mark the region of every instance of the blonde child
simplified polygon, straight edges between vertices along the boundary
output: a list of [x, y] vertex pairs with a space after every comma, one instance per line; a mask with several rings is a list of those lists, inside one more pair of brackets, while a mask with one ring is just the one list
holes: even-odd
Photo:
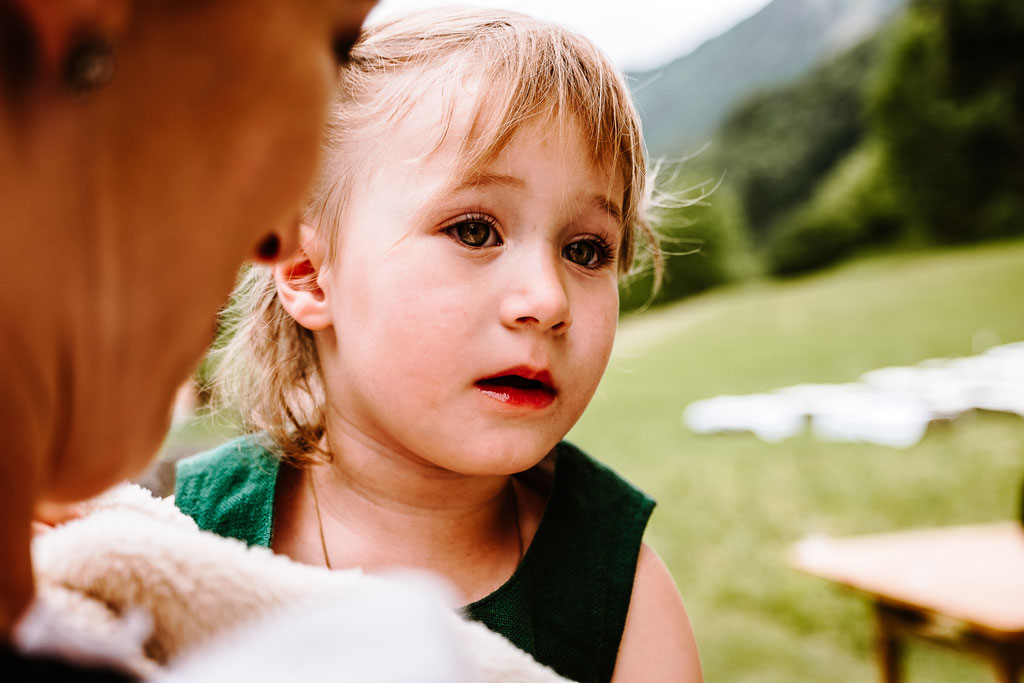
[[696, 681], [701, 677], [693, 636], [679, 595], [663, 562], [640, 540], [654, 501], [562, 439], [587, 407], [608, 361], [617, 322], [617, 278], [632, 266], [638, 242], [654, 244], [643, 213], [645, 169], [639, 124], [623, 79], [595, 47], [574, 33], [518, 14], [485, 10], [434, 10], [372, 27], [354, 50], [335, 106], [319, 184], [308, 208], [300, 254], [281, 265], [250, 270], [237, 293], [235, 329], [219, 368], [223, 389], [254, 434], [179, 465], [176, 501], [203, 528], [265, 546], [307, 564], [365, 568], [416, 567], [444, 574], [459, 592], [469, 617], [483, 622], [564, 676], [576, 680]]

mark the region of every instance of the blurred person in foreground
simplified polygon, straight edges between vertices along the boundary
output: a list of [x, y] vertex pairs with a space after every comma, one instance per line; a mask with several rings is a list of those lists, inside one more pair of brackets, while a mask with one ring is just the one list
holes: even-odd
[[[0, 428], [6, 440], [0, 459], [0, 663], [5, 680], [127, 680], [132, 676], [76, 647], [64, 648], [59, 615], [41, 615], [30, 552], [33, 519], [58, 521], [69, 503], [92, 497], [146, 466], [164, 437], [175, 390], [194, 365], [214, 332], [214, 313], [231, 288], [238, 266], [248, 258], [270, 264], [295, 248], [300, 205], [315, 168], [328, 99], [372, 0], [53, 0], [0, 0], [0, 228], [5, 248], [0, 299], [4, 353], [0, 357]], [[294, 657], [328, 660], [314, 644]], [[25, 622], [33, 623], [33, 647], [25, 646]]]

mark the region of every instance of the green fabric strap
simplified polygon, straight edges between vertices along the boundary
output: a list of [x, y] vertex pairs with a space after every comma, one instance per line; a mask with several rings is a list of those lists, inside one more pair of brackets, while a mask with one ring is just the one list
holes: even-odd
[[250, 437], [234, 440], [214, 450], [181, 460], [176, 467], [175, 502], [180, 510], [194, 519], [200, 528], [222, 536], [240, 539], [251, 545], [270, 547], [272, 533], [274, 496], [280, 460], [254, 439]]
[[[467, 616], [483, 623], [565, 677], [578, 681], [606, 681], [611, 679], [626, 618], [643, 532], [655, 502], [574, 446], [563, 442], [556, 447], [554, 478], [542, 521], [525, 555], [512, 577], [492, 594], [463, 608]], [[201, 528], [255, 545], [270, 546], [272, 529], [274, 489], [279, 469], [278, 460], [250, 436], [178, 463], [176, 504], [196, 520]]]

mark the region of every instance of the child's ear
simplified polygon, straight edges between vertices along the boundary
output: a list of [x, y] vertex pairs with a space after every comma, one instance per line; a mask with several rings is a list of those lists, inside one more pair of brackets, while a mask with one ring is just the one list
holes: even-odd
[[274, 267], [273, 272], [279, 300], [286, 311], [302, 326], [312, 331], [318, 331], [327, 328], [332, 322], [331, 312], [326, 295], [319, 283], [320, 269], [323, 263], [322, 249], [311, 228], [302, 225], [300, 231], [301, 246], [294, 255], [277, 263]]

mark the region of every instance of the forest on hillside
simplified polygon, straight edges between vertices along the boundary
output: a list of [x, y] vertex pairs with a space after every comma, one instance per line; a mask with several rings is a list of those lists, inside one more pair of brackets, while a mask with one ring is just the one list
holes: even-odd
[[700, 151], [679, 164], [665, 163], [659, 176], [661, 204], [658, 215], [668, 257], [662, 288], [652, 297], [652, 271], [643, 272], [623, 288], [623, 310], [671, 301], [718, 285], [762, 274], [789, 275], [824, 267], [865, 249], [907, 249], [926, 245], [963, 243], [1024, 233], [1024, 4], [1016, 0], [912, 0], [906, 9], [870, 37], [793, 81], [749, 95], [726, 114]]

